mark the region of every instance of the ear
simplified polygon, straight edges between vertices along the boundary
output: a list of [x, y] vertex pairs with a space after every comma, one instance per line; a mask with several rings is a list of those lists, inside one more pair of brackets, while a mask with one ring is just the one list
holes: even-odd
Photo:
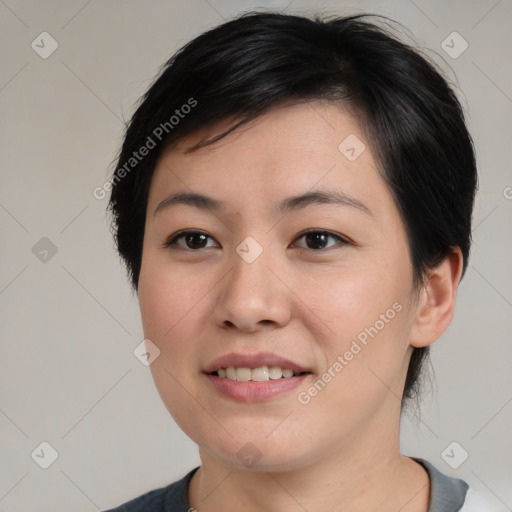
[[447, 328], [453, 319], [456, 295], [462, 272], [463, 259], [460, 247], [455, 247], [449, 255], [435, 268], [430, 271], [427, 283], [420, 289], [416, 310], [416, 314], [412, 326], [410, 340], [410, 345], [419, 348], [432, 344]]

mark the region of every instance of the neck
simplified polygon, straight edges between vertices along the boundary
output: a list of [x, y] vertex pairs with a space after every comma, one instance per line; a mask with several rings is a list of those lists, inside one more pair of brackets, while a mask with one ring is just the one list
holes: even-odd
[[257, 465], [250, 469], [242, 469], [227, 464], [212, 456], [210, 452], [200, 449], [202, 466], [193, 476], [189, 490], [189, 504], [199, 512], [228, 512], [242, 510], [249, 512], [262, 510], [279, 512], [304, 509], [309, 512], [331, 510], [358, 512], [377, 510], [381, 512], [428, 512], [430, 487], [427, 473], [419, 464], [400, 454], [398, 437], [383, 434], [379, 436], [358, 436], [358, 441], [348, 443], [337, 451], [324, 454], [320, 460], [310, 461], [299, 468], [280, 470], [258, 470]]

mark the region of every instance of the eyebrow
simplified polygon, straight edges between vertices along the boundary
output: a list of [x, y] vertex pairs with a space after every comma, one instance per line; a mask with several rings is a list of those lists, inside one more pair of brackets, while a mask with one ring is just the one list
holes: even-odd
[[[328, 204], [354, 207], [372, 217], [373, 215], [369, 208], [356, 199], [342, 192], [335, 191], [315, 190], [299, 195], [290, 197], [281, 201], [274, 210], [275, 213], [284, 215], [307, 207], [311, 205]], [[196, 193], [175, 193], [162, 200], [157, 206], [154, 212], [155, 217], [159, 211], [177, 205], [188, 205], [203, 210], [210, 210], [215, 212], [219, 212], [225, 208], [225, 203], [211, 197]]]

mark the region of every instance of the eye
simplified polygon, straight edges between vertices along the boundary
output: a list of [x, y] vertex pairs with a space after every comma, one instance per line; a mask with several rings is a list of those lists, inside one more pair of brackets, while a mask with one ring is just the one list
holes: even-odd
[[[183, 231], [174, 235], [162, 245], [166, 247], [176, 246], [183, 249], [187, 250], [192, 250], [203, 249], [207, 247], [206, 244], [207, 239], [211, 238], [210, 236], [198, 231]], [[177, 241], [183, 239], [185, 244], [185, 248], [182, 244], [178, 244]]]
[[[170, 237], [164, 244], [164, 247], [175, 247], [186, 250], [196, 251], [210, 247], [219, 247], [219, 244], [210, 236], [200, 231], [181, 231]], [[301, 234], [296, 240], [304, 239], [305, 245], [295, 243], [295, 246], [304, 249], [310, 249], [316, 251], [329, 248], [336, 245], [345, 245], [349, 243], [345, 238], [328, 231], [316, 230], [312, 230]], [[208, 245], [208, 240], [212, 241], [214, 245]]]
[[347, 240], [340, 236], [333, 233], [327, 231], [317, 230], [311, 230], [306, 232], [299, 236], [296, 240], [305, 239], [307, 247], [299, 247], [317, 251], [328, 248], [333, 246], [329, 246], [327, 241], [329, 238], [337, 240], [341, 245], [345, 245], [349, 243]]

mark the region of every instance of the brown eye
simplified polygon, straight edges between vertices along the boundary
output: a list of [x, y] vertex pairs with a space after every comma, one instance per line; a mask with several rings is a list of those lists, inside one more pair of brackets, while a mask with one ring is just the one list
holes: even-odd
[[[207, 239], [211, 239], [211, 237], [202, 232], [192, 231], [184, 231], [171, 237], [168, 241], [164, 243], [164, 247], [176, 246], [183, 249], [193, 251], [206, 248]], [[182, 243], [177, 243], [178, 241], [183, 239], [185, 245]]]
[[327, 247], [329, 239], [336, 239], [338, 242], [338, 244], [344, 245], [348, 243], [348, 241], [339, 236], [329, 232], [325, 231], [309, 231], [301, 235], [296, 239], [301, 239], [303, 238], [306, 242], [306, 247], [301, 248], [305, 248], [318, 251], [323, 249], [332, 247], [332, 245]]
[[204, 248], [207, 240], [207, 236], [203, 234], [197, 233], [187, 234], [183, 235], [183, 238], [187, 247], [191, 249]]

